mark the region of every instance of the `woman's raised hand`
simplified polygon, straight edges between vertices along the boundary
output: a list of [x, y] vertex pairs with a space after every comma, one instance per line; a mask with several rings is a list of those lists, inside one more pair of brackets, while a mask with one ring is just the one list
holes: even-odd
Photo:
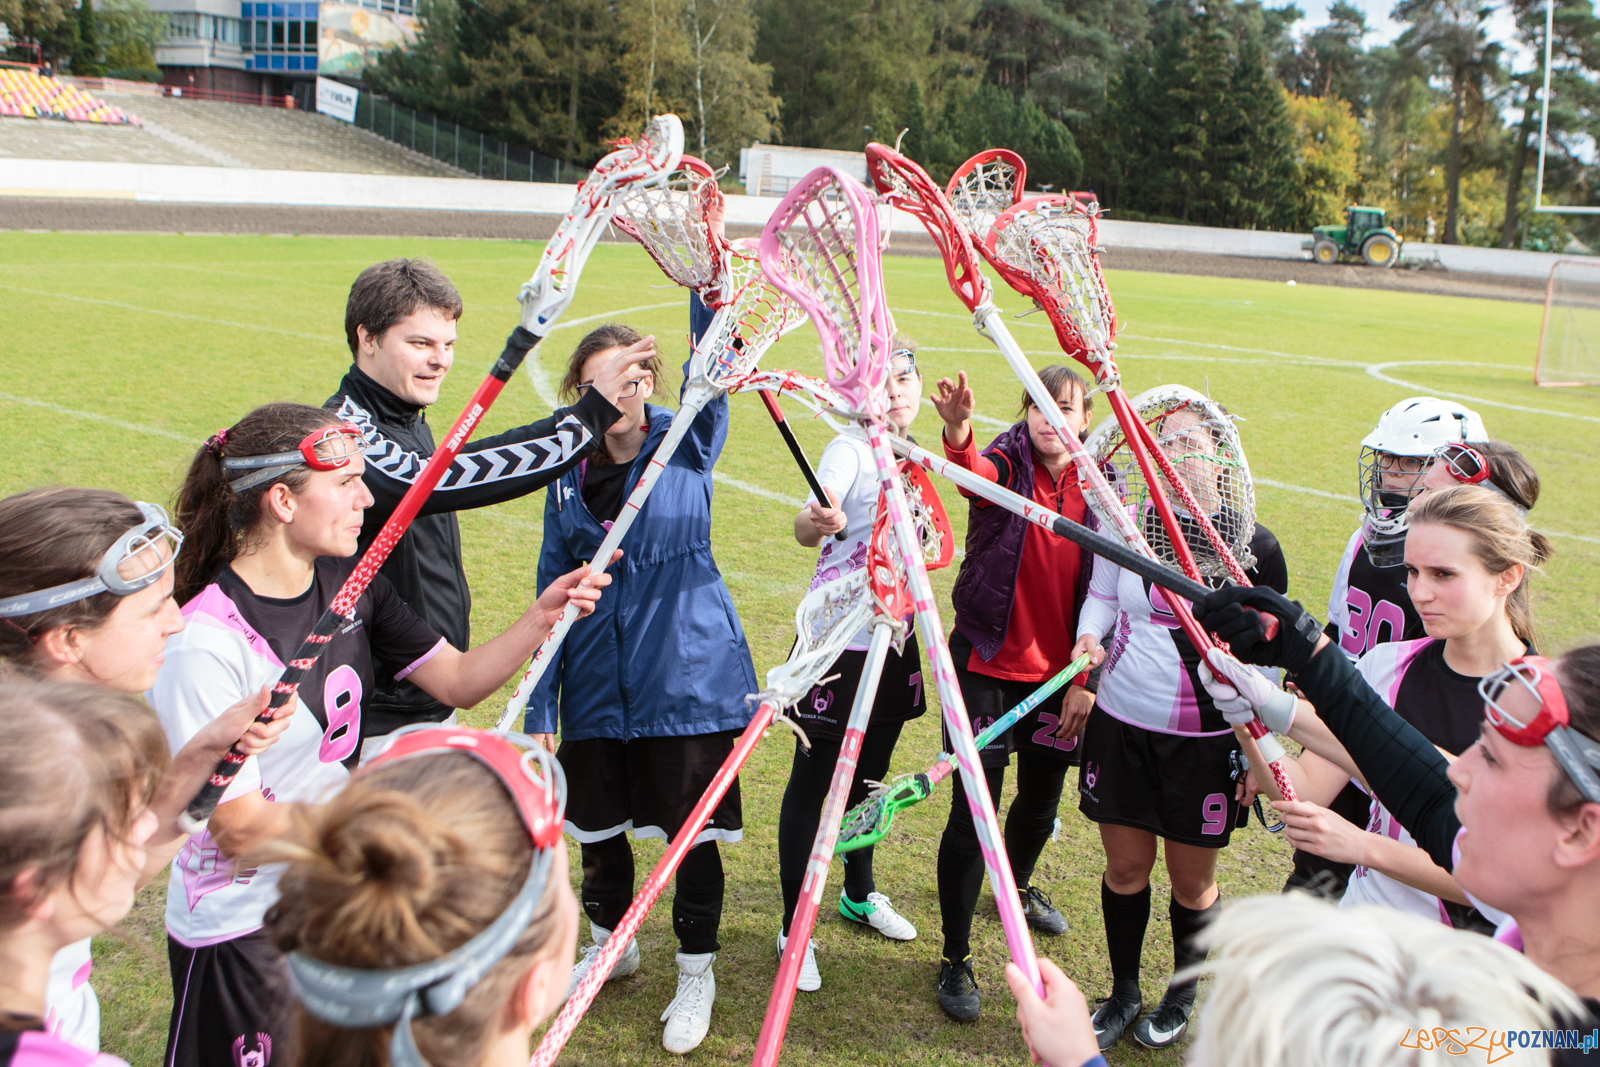
[[975, 409], [975, 396], [969, 385], [966, 371], [960, 371], [954, 383], [948, 378], [941, 378], [936, 384], [936, 392], [929, 398], [946, 426], [945, 441], [953, 447], [964, 447], [969, 436], [967, 425]]

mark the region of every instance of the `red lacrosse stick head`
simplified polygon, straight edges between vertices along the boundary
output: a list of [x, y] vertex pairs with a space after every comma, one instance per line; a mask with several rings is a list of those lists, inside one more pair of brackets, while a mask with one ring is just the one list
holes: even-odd
[[868, 175], [878, 192], [891, 207], [906, 211], [922, 223], [939, 250], [945, 265], [949, 286], [970, 311], [991, 299], [990, 285], [980, 272], [980, 258], [969, 234], [947, 198], [922, 167], [888, 146], [874, 142], [866, 147]]
[[941, 499], [926, 472], [918, 464], [905, 459], [899, 465], [903, 490], [924, 551], [924, 566], [929, 571], [947, 567], [953, 560], [955, 547], [953, 531]]
[[1030, 197], [998, 215], [982, 244], [986, 260], [1016, 292], [1032, 299], [1050, 320], [1064, 352], [1090, 369], [1099, 380], [1116, 371], [1110, 352], [1115, 334], [1115, 313], [1098, 259], [1096, 215], [1080, 202], [1062, 195]]
[[1026, 163], [1017, 153], [1003, 149], [989, 149], [975, 155], [957, 168], [946, 188], [947, 198], [974, 241], [981, 244], [995, 217], [1005, 210], [1021, 201], [1026, 183]]
[[878, 506], [870, 540], [867, 562], [870, 588], [884, 615], [896, 621], [902, 619], [915, 608], [915, 600], [909, 588], [909, 574], [901, 558], [889, 512], [880, 489]]

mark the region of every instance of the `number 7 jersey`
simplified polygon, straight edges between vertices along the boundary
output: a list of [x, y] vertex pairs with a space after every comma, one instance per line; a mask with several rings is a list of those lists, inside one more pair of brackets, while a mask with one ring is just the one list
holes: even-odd
[[[1096, 558], [1089, 593], [1080, 617], [1078, 634], [1094, 633], [1106, 650], [1095, 706], [1118, 720], [1155, 732], [1191, 736], [1210, 736], [1231, 733], [1231, 728], [1207, 694], [1198, 677], [1199, 656], [1181, 630], [1162, 589], [1102, 558]], [[1257, 566], [1246, 574], [1254, 583], [1287, 593], [1287, 566], [1276, 536], [1258, 523], [1250, 545]]]

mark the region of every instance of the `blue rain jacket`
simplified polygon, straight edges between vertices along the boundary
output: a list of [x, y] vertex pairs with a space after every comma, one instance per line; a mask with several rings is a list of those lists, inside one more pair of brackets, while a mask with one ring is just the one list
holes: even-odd
[[[558, 715], [563, 739], [690, 736], [745, 728], [753, 711], [745, 698], [759, 689], [743, 628], [710, 549], [712, 470], [728, 434], [728, 401], [725, 394], [711, 401], [694, 421], [621, 544], [624, 555], [610, 571], [614, 582], [604, 590], [593, 614], [576, 622], [527, 704], [526, 732], [555, 732]], [[584, 505], [577, 469], [565, 473], [547, 492], [537, 584], [541, 592], [556, 578], [591, 560], [607, 532]], [[636, 484], [672, 422], [672, 410], [647, 403], [648, 436], [629, 473], [628, 485]], [[698, 337], [710, 319], [696, 298], [693, 302], [693, 336]]]

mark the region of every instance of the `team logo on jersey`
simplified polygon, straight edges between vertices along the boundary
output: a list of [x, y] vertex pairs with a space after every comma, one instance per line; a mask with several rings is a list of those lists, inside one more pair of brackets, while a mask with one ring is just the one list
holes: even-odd
[[1095, 762], [1086, 760], [1083, 765], [1084, 771], [1080, 786], [1080, 793], [1093, 803], [1098, 804], [1098, 798], [1092, 793], [1097, 784], [1099, 776], [1099, 768]]
[[269, 1034], [257, 1031], [255, 1035], [255, 1047], [246, 1049], [247, 1035], [241, 1034], [235, 1040], [232, 1046], [232, 1057], [236, 1067], [266, 1067], [271, 1061], [272, 1040]]
[[819, 716], [826, 715], [833, 703], [835, 698], [833, 690], [819, 687], [813, 690], [812, 701], [812, 707], [815, 714]]

